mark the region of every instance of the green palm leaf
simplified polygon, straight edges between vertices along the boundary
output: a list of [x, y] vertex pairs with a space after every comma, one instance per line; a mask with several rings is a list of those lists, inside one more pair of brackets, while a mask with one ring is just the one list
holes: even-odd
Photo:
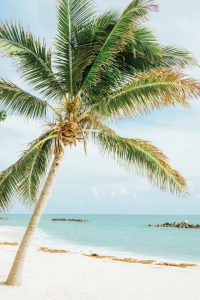
[[41, 43], [39, 39], [35, 39], [29, 31], [25, 31], [23, 27], [20, 25], [6, 23], [0, 26], [0, 48], [8, 55], [12, 57], [16, 58], [17, 65], [18, 69], [22, 75], [26, 82], [30, 83], [35, 89], [43, 93], [44, 96], [54, 98], [58, 97], [62, 97], [64, 93], [60, 84], [57, 80], [52, 70], [51, 65], [51, 52], [46, 47], [45, 41]]
[[196, 61], [188, 51], [176, 48], [177, 47], [164, 46], [159, 43], [156, 37], [152, 31], [145, 27], [139, 26], [133, 33], [132, 39], [123, 52], [118, 55], [117, 60], [118, 65], [122, 69], [130, 72], [133, 68], [137, 71], [142, 71], [149, 70], [154, 68], [163, 67], [175, 67], [182, 68], [189, 65], [197, 65]]
[[5, 111], [0, 111], [0, 122], [4, 121], [6, 119], [7, 115]]
[[179, 67], [183, 68], [186, 66], [197, 66], [198, 64], [196, 60], [189, 51], [183, 49], [175, 48], [177, 47], [166, 46], [162, 46], [161, 49], [162, 49], [160, 57], [160, 62], [158, 66], [165, 67]]
[[17, 86], [9, 81], [4, 80], [0, 78], [0, 105], [5, 108], [8, 112], [12, 113], [16, 113], [23, 117], [32, 118], [30, 119], [37, 118], [42, 118], [46, 117], [48, 109], [51, 109], [51, 107], [47, 102], [40, 99], [21, 89]]
[[20, 159], [13, 165], [4, 171], [0, 173], [0, 209], [5, 211], [9, 207], [12, 199], [16, 195], [22, 203], [29, 207], [35, 203], [37, 194], [39, 190], [42, 180], [45, 175], [49, 165], [53, 152], [53, 147], [55, 140], [53, 132], [48, 132], [35, 141], [30, 145], [29, 149], [25, 151]]
[[118, 13], [115, 11], [109, 11], [101, 15], [100, 15], [88, 24], [80, 26], [75, 26], [74, 28], [76, 39], [76, 45], [73, 49], [73, 53], [75, 70], [73, 74], [74, 83], [74, 87], [76, 86], [75, 92], [79, 91], [87, 75], [92, 67], [95, 60], [98, 54], [106, 40], [110, 32], [115, 25], [118, 19]]
[[200, 86], [198, 82], [189, 78], [181, 73], [166, 69], [157, 69], [147, 72], [141, 72], [137, 76], [127, 83], [123, 83], [121, 89], [119, 89], [103, 100], [99, 96], [99, 102], [97, 99], [95, 104], [93, 106], [93, 110], [107, 117], [112, 117], [116, 118], [123, 117], [130, 117], [149, 112], [155, 109], [159, 109], [166, 106], [179, 104], [187, 107], [189, 104], [188, 100], [195, 97], [196, 99], [200, 94]]
[[116, 56], [119, 52], [123, 51], [125, 46], [131, 41], [134, 31], [142, 18], [146, 17], [150, 9], [155, 9], [154, 1], [148, 0], [133, 0], [130, 4], [126, 10], [125, 10], [112, 30], [108, 36], [94, 63], [83, 84], [82, 89], [84, 90], [88, 88], [98, 80], [101, 73], [104, 68], [111, 63], [113, 63]]
[[[124, 49], [124, 50], [117, 54], [115, 61], [113, 64], [105, 66], [101, 73], [101, 77], [96, 85], [92, 85], [88, 91], [87, 96], [89, 98], [98, 98], [99, 94], [99, 91], [101, 91], [100, 95], [104, 98], [107, 97], [107, 94], [119, 87], [121, 81], [128, 76], [135, 75], [139, 72], [144, 72], [159, 68], [173, 68], [179, 70], [189, 65], [197, 65], [196, 61], [193, 57], [188, 51], [171, 47], [166, 47], [161, 45], [158, 41], [152, 31], [145, 27], [138, 26], [132, 33], [132, 38], [130, 42]], [[104, 88], [102, 91], [102, 85]]]
[[[48, 170], [53, 153], [53, 147], [55, 142], [55, 138], [49, 137], [46, 134], [42, 137], [44, 141], [40, 143], [38, 147], [33, 149], [32, 153], [27, 156], [26, 159], [20, 167], [23, 173], [23, 164], [26, 165], [26, 169], [27, 171], [19, 188], [19, 194], [20, 198], [24, 199], [24, 201], [29, 202], [31, 206], [37, 199], [37, 195], [43, 178], [46, 174], [47, 170]], [[34, 147], [35, 142], [31, 145]], [[46, 135], [49, 138], [47, 139], [46, 140]]]
[[[80, 72], [80, 66], [83, 62], [80, 56], [79, 59], [76, 54], [77, 43], [76, 36], [77, 32], [77, 28], [85, 27], [93, 18], [95, 12], [94, 11], [92, 3], [90, 0], [60, 0], [58, 3], [58, 7], [57, 11], [58, 17], [58, 32], [55, 45], [56, 50], [55, 65], [58, 75], [66, 89], [66, 93], [69, 93], [72, 97], [74, 93], [74, 85], [75, 83], [74, 76], [77, 76], [75, 72]], [[83, 55], [85, 53], [80, 53]]]
[[176, 170], [172, 169], [168, 163], [167, 157], [157, 148], [150, 143], [144, 140], [138, 139], [131, 139], [125, 138], [118, 136], [115, 132], [104, 126], [100, 126], [100, 131], [93, 134], [94, 140], [99, 146], [102, 151], [118, 161], [122, 165], [129, 169], [135, 169], [144, 175], [146, 174], [149, 181], [153, 184], [158, 185], [161, 189], [169, 191], [176, 194], [181, 194], [185, 193], [186, 189], [186, 183], [184, 179]]

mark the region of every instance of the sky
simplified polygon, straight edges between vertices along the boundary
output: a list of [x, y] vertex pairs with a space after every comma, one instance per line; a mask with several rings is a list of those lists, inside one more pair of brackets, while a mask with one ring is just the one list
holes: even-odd
[[[169, 158], [172, 166], [180, 171], [187, 180], [190, 194], [186, 197], [177, 197], [161, 191], [156, 187], [149, 184], [146, 179], [134, 173], [128, 172], [119, 166], [111, 158], [102, 155], [94, 145], [89, 144], [87, 158], [84, 154], [83, 145], [66, 151], [66, 156], [58, 176], [56, 185], [44, 213], [77, 213], [138, 214], [200, 214], [200, 161], [199, 157], [200, 149], [200, 100], [193, 100], [189, 109], [184, 109], [179, 107], [165, 109], [130, 121], [122, 122], [118, 124], [112, 124], [114, 129], [124, 136], [149, 140], [165, 152]], [[162, 43], [189, 49], [200, 62], [200, 42], [199, 35], [200, 21], [199, 16], [200, 4], [199, 0], [191, 0], [188, 5], [188, 0], [158, 0], [159, 12], [151, 14], [148, 24]], [[49, 45], [53, 42], [56, 28], [55, 0], [9, 0], [1, 2], [0, 15], [0, 20], [19, 20], [37, 36], [45, 37]], [[18, 159], [22, 151], [43, 129], [41, 124], [37, 122], [30, 122], [10, 115], [6, 121], [0, 124], [0, 170], [6, 168]], [[23, 87], [24, 86], [14, 69], [11, 61], [7, 58], [0, 56], [0, 77], [8, 79]], [[129, 0], [95, 0], [96, 6], [102, 11], [111, 8], [122, 10], [127, 6]], [[10, 213], [24, 213], [29, 212], [16, 201], [11, 208]], [[200, 80], [200, 68], [185, 70], [189, 75]]]

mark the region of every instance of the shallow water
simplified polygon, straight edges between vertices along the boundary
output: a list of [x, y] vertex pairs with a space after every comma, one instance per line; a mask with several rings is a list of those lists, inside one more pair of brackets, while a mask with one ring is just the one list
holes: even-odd
[[[37, 234], [34, 243], [41, 246], [50, 245], [66, 247], [74, 251], [83, 252], [95, 252], [108, 254], [113, 254], [125, 256], [166, 259], [171, 260], [181, 261], [200, 262], [200, 230], [167, 228], [158, 228], [148, 227], [148, 224], [154, 224], [168, 222], [179, 222], [185, 220], [195, 224], [200, 223], [200, 216], [173, 216], [155, 215], [157, 216], [139, 215], [57, 215], [44, 215], [41, 220]], [[16, 228], [12, 226], [23, 227], [27, 225], [30, 215], [7, 215], [8, 220], [0, 220], [0, 240], [13, 237], [19, 238], [22, 234], [22, 228]], [[50, 220], [53, 218], [82, 218], [90, 220], [86, 223], [64, 222], [54, 222]]]

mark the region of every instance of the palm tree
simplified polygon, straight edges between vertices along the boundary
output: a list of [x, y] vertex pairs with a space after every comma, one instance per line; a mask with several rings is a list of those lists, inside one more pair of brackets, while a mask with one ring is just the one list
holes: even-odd
[[58, 26], [56, 38], [53, 49], [48, 49], [45, 42], [33, 37], [32, 33], [24, 29], [20, 24], [4, 23], [0, 26], [0, 46], [3, 52], [14, 59], [21, 78], [35, 91], [36, 96], [22, 89], [8, 80], [0, 79], [0, 104], [8, 113], [31, 119], [39, 119], [45, 121], [46, 127], [45, 133], [32, 142], [18, 161], [7, 169], [0, 173], [0, 206], [2, 211], [8, 209], [14, 197], [29, 207], [35, 204], [35, 209], [16, 255], [15, 260], [6, 282], [9, 285], [20, 285], [22, 281], [22, 272], [26, 253], [32, 237], [37, 227], [50, 193], [55, 182], [56, 174], [63, 160], [65, 148], [82, 143], [86, 152], [88, 139], [93, 140], [100, 148], [103, 153], [107, 153], [121, 164], [131, 169], [135, 169], [147, 175], [148, 179], [162, 189], [178, 194], [186, 193], [186, 184], [184, 178], [168, 164], [168, 159], [163, 153], [149, 142], [141, 139], [120, 137], [115, 131], [108, 127], [108, 121], [118, 121], [144, 114], [163, 107], [179, 104], [185, 106], [189, 105], [189, 99], [200, 96], [200, 84], [182, 73], [183, 67], [196, 63], [191, 55], [186, 51], [171, 47], [161, 45], [150, 30], [144, 26], [144, 22], [150, 11], [157, 9], [153, 0], [133, 0], [121, 15], [114, 11], [109, 11], [103, 14], [97, 14], [90, 0], [59, 0], [57, 6]]

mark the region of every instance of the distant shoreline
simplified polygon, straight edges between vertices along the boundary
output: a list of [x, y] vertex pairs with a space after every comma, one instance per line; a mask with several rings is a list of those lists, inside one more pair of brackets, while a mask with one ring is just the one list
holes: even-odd
[[[70, 253], [74, 255], [82, 255], [88, 257], [104, 260], [118, 261], [127, 263], [142, 264], [147, 265], [175, 267], [185, 268], [196, 267], [200, 269], [200, 264], [199, 262], [170, 259], [150, 257], [146, 258], [143, 256], [135, 256], [131, 255], [127, 256], [123, 253], [119, 254], [119, 256], [115, 256], [118, 254], [113, 255], [107, 254], [103, 250], [103, 255], [101, 250], [97, 251], [98, 252], [88, 251], [89, 250], [84, 251], [83, 247], [80, 247], [80, 249], [76, 251], [71, 250], [67, 247], [64, 247], [58, 244], [57, 245], [53, 247], [54, 246], [47, 247], [48, 241], [45, 245], [45, 242], [39, 246], [31, 246], [34, 250], [46, 253]], [[12, 240], [8, 241], [4, 241], [0, 240], [0, 248], [5, 247], [14, 247], [17, 249], [20, 243], [20, 241], [14, 241]]]

